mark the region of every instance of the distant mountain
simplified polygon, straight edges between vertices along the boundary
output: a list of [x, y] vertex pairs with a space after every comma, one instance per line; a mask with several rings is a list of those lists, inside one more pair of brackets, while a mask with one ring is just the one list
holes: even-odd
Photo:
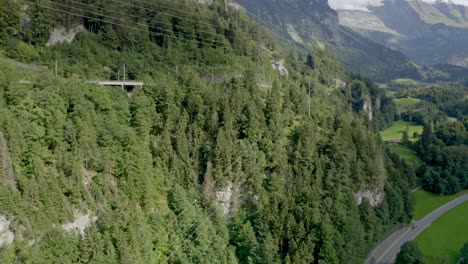
[[[248, 0], [236, 0], [237, 3], [247, 10], [250, 15], [262, 21], [299, 44], [307, 48], [323, 44], [323, 39], [336, 56], [340, 60], [352, 71], [363, 74], [381, 81], [385, 81], [397, 78], [420, 78], [419, 73], [416, 65], [400, 52], [388, 48], [369, 39], [346, 27], [340, 25], [337, 12], [330, 7], [327, 0], [258, 0], [254, 1]], [[389, 34], [397, 34], [397, 32], [390, 31]]]
[[356, 31], [365, 37], [393, 49], [400, 51], [419, 64], [426, 66], [441, 64], [447, 64], [468, 67], [468, 7], [455, 4], [451, 1], [435, 1], [429, 2], [418, 0], [385, 0], [379, 5], [371, 5], [367, 7], [368, 11], [356, 10], [338, 10], [340, 24]]

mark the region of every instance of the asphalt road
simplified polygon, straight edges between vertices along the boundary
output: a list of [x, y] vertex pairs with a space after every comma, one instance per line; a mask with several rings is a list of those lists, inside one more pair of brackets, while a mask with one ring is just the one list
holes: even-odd
[[447, 203], [425, 216], [424, 218], [418, 221], [414, 222], [414, 229], [410, 227], [400, 229], [395, 231], [377, 246], [369, 256], [365, 263], [368, 264], [392, 264], [400, 250], [401, 246], [405, 243], [414, 239], [422, 232], [431, 225], [431, 223], [455, 207], [463, 203], [468, 201], [468, 193]]

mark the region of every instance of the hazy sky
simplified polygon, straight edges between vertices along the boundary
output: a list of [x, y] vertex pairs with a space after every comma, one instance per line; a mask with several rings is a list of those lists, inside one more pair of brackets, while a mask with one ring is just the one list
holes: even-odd
[[[378, 4], [379, 3], [383, 1], [379, 0], [328, 0], [329, 3], [332, 8], [337, 9], [361, 10], [366, 10], [366, 6], [370, 3]], [[458, 4], [467, 5], [468, 7], [468, 0], [453, 0], [454, 3]], [[437, 0], [425, 0], [423, 1], [430, 2], [434, 2]]]

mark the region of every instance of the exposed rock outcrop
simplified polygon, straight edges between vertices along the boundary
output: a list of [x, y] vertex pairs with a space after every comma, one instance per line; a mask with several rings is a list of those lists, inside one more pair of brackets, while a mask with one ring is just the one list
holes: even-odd
[[11, 229], [10, 230], [11, 219], [10, 219], [4, 215], [0, 215], [0, 246], [5, 245], [3, 244], [10, 245], [14, 240], [15, 236]]
[[49, 40], [46, 45], [47, 46], [52, 46], [62, 42], [70, 43], [73, 41], [78, 33], [81, 32], [85, 31], [85, 29], [83, 25], [77, 25], [67, 30], [64, 26], [60, 26], [53, 28], [50, 34]]
[[362, 110], [367, 113], [369, 121], [370, 120], [374, 119], [373, 118], [373, 113], [372, 104], [370, 99], [366, 99], [363, 103], [363, 105]]
[[369, 202], [371, 206], [376, 207], [380, 206], [382, 204], [384, 197], [384, 191], [380, 188], [376, 188], [378, 189], [370, 190], [363, 190], [356, 193], [354, 195], [357, 204], [360, 205], [362, 202], [365, 197]]
[[375, 106], [376, 110], [380, 110], [381, 108], [381, 99], [382, 98], [378, 97], [375, 99]]
[[79, 212], [75, 212], [75, 219], [73, 222], [64, 224], [63, 223], [62, 228], [67, 232], [77, 232], [82, 236], [86, 235], [85, 234], [85, 229], [98, 220], [98, 217], [94, 216], [93, 217], [89, 211], [88, 214], [80, 214]]
[[287, 24], [287, 31], [291, 38], [295, 41], [301, 44], [305, 44], [304, 40], [302, 38], [298, 32], [296, 30], [293, 25], [289, 24]]
[[333, 87], [337, 89], [345, 88], [347, 85], [348, 84], [344, 81], [338, 78], [334, 78], [336, 79], [333, 79], [334, 83]]
[[222, 207], [223, 213], [226, 217], [230, 216], [232, 212], [232, 206], [233, 188], [233, 184], [229, 183], [227, 187], [223, 189], [216, 191], [216, 198]]
[[277, 61], [273, 61], [272, 64], [273, 69], [278, 70], [281, 76], [285, 76], [289, 75], [289, 72], [285, 66], [285, 61], [283, 60], [279, 60]]

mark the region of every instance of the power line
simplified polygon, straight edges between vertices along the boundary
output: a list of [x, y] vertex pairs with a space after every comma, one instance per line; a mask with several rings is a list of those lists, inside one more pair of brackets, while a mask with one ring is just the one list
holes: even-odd
[[[211, 43], [177, 37], [158, 32], [152, 32], [146, 29], [142, 29], [137, 27], [125, 25], [120, 23], [108, 21], [102, 20], [104, 19], [95, 18], [84, 15], [71, 12], [60, 9], [52, 8], [52, 7], [40, 5], [36, 3], [33, 3], [40, 7], [55, 11], [64, 13], [79, 17], [85, 18], [101, 22], [118, 26], [135, 30], [147, 33], [150, 33], [154, 35], [163, 36], [170, 38], [199, 44], [212, 46], [212, 45], [216, 43], [211, 42]], [[244, 49], [234, 48], [239, 45], [231, 44], [230, 45], [230, 47], [229, 46], [225, 44], [227, 43], [217, 42], [223, 44], [224, 47], [231, 48], [233, 50], [239, 52], [244, 52]], [[219, 46], [214, 47], [219, 49]], [[114, 18], [115, 19], [119, 20], [120, 19]]]
[[[84, 15], [71, 12], [64, 10], [38, 4], [39, 3], [33, 3], [39, 6], [51, 10], [68, 14], [76, 16], [95, 20], [110, 24], [128, 28], [135, 30], [140, 31], [147, 33], [150, 31], [132, 26], [125, 25], [123, 24], [110, 21], [106, 21], [102, 19], [98, 18], [94, 18]], [[213, 212], [203, 221], [199, 224], [191, 234], [184, 239], [182, 244], [178, 246], [175, 250], [171, 252], [169, 258], [173, 256], [183, 245], [190, 236], [194, 236], [193, 235], [214, 213], [214, 209]], [[68, 6], [60, 4], [57, 4], [64, 7], [69, 7], [76, 10], [81, 11], [88, 12], [99, 16], [106, 17], [119, 21], [124, 22], [128, 22], [130, 21], [125, 21], [115, 17], [104, 15], [99, 13], [91, 12], [78, 8]], [[157, 35], [168, 36], [166, 37], [202, 44], [214, 44], [212, 43], [208, 43], [194, 40], [186, 39], [182, 39], [177, 37], [171, 36], [162, 33], [154, 32], [150, 32]], [[151, 27], [149, 25], [133, 22], [129, 22], [136, 25], [141, 25], [146, 27], [159, 29], [161, 28]], [[224, 174], [221, 176], [213, 183], [213, 185], [223, 178]], [[175, 220], [181, 216], [185, 212], [187, 208], [181, 213], [177, 216]], [[231, 164], [231, 168], [235, 164], [239, 163], [241, 161], [236, 161], [238, 162]], [[46, 1], [52, 3], [54, 2]]]
[[[173, 250], [169, 256], [165, 259], [168, 259], [174, 255], [183, 245], [189, 238], [189, 237], [193, 236], [198, 229], [208, 220], [210, 219], [210, 217], [214, 215], [217, 209], [213, 209], [212, 211], [205, 220], [202, 221], [189, 236], [186, 236], [182, 243], [178, 246], [177, 246], [175, 250]], [[217, 183], [222, 177], [221, 175], [213, 184], [213, 185]], [[260, 156], [263, 152], [261, 152], [254, 158], [259, 158]], [[231, 168], [234, 164], [240, 163], [240, 160], [239, 160], [233, 164], [230, 165]], [[173, 245], [172, 243], [171, 246]], [[170, 246], [169, 247], [170, 249]]]
[[[218, 181], [219, 182], [224, 176], [226, 176], [228, 171], [229, 170], [236, 164], [237, 164], [241, 162], [238, 158], [238, 160], [232, 164], [229, 165], [229, 166], [219, 178], [214, 181], [211, 185], [214, 187]], [[180, 214], [168, 224], [164, 227], [167, 231], [171, 225], [177, 221], [177, 219], [178, 219], [187, 212], [190, 208], [188, 205]], [[206, 191], [202, 192], [202, 195], [208, 194], [207, 191], [209, 190], [204, 190]], [[213, 215], [215, 213], [215, 209], [213, 209], [213, 210], [209, 217]], [[188, 236], [184, 239], [184, 240], [183, 244], [188, 237]], [[181, 233], [184, 233], [189, 230], [185, 230], [185, 231]], [[166, 240], [163, 242], [167, 242], [167, 238]], [[190, 236], [194, 235], [193, 234], [189, 235]], [[197, 228], [195, 230], [199, 228], [197, 226]], [[200, 224], [201, 225], [203, 222]]]
[[[185, 11], [182, 11], [178, 9], [176, 9], [167, 5], [162, 4], [160, 3], [156, 3], [148, 1], [138, 0], [134, 0], [132, 1], [139, 2], [145, 4], [149, 4], [150, 6], [155, 7], [155, 6], [160, 7], [180, 13], [184, 13], [190, 15], [194, 15], [193, 13]], [[175, 4], [191, 8], [194, 6], [192, 5], [187, 5], [183, 3], [181, 2], [183, 1], [177, 1], [177, 3]], [[167, 3], [173, 4], [175, 2], [167, 2], [166, 0], [166, 4]], [[159, 0], [159, 2], [164, 2], [163, 0]], [[112, 0], [111, 0], [109, 1], [114, 1]], [[193, 1], [191, 2], [196, 2], [194, 1]]]
[[[174, 16], [173, 14], [169, 14], [162, 11], [156, 10], [155, 9], [137, 5], [133, 4], [134, 3], [125, 2], [117, 0], [108, 0], [110, 1], [122, 4], [124, 5], [131, 6], [144, 9], [150, 11], [166, 14]], [[215, 26], [217, 25], [208, 22], [204, 22], [197, 20], [189, 18], [182, 18], [189, 21], [190, 21], [208, 25]], [[169, 10], [170, 10], [181, 13], [185, 13], [191, 15], [193, 15], [193, 13], [186, 12], [179, 10], [171, 8], [166, 8]], [[149, 2], [139, 1], [140, 2], [148, 4], [154, 7], [154, 4], [150, 4]], [[139, 0], [135, 0], [133, 1], [137, 1]]]
[[[241, 11], [248, 15], [258, 24], [264, 26], [262, 27], [267, 27], [268, 25], [264, 23], [260, 20], [260, 16], [251, 12], [245, 8], [244, 7]], [[176, 15], [166, 13], [150, 8], [137, 5], [130, 3], [124, 2], [117, 0], [108, 0], [115, 2], [144, 9], [151, 11], [157, 12], [174, 16]], [[166, 6], [168, 5], [157, 4], [157, 5], [161, 7], [165, 7], [166, 9], [175, 11], [176, 12], [190, 14], [188, 15], [193, 15], [193, 13], [183, 11]], [[212, 23], [206, 22], [201, 22], [197, 20], [186, 18], [186, 19], [204, 24], [215, 26], [219, 26], [217, 25]], [[156, 4], [154, 3], [150, 3], [143, 0], [132, 0], [134, 1], [151, 5], [151, 6], [155, 6]], [[193, 7], [192, 5], [188, 5], [183, 3], [180, 0], [177, 4], [187, 7]], [[278, 34], [277, 37], [278, 37], [289, 42], [290, 40]], [[158, 0], [162, 2], [166, 0]]]
[[[249, 11], [245, 8], [241, 10], [251, 17], [255, 23], [256, 23], [265, 27], [267, 26], [266, 24], [261, 21], [260, 22], [259, 16]], [[113, 1], [115, 2], [133, 6], [145, 9], [149, 11], [152, 11], [167, 14], [163, 12], [149, 8], [129, 3], [124, 2], [117, 0], [110, 0], [108, 1]], [[177, 9], [171, 8], [167, 6], [160, 4], [157, 5], [161, 7], [166, 7], [167, 9], [172, 10], [176, 12], [190, 14], [188, 15], [193, 15], [193, 13], [181, 11]], [[155, 3], [150, 3], [143, 0], [132, 0], [134, 1], [148, 4], [155, 7]], [[187, 7], [192, 7], [192, 5], [183, 4], [180, 0], [177, 4]], [[212, 23], [206, 22], [200, 22], [201, 23], [214, 26], [219, 26], [217, 25]], [[198, 22], [200, 21], [187, 18], [188, 20]], [[287, 39], [280, 35], [277, 36], [281, 38], [284, 39]], [[164, 0], [160, 0], [161, 2]]]
[[[48, 6], [41, 5], [37, 3], [31, 2], [31, 3], [43, 8], [72, 15], [75, 16], [85, 18], [92, 20], [114, 25], [148, 33], [155, 35], [162, 36], [178, 40], [184, 40], [188, 42], [196, 43], [206, 45], [211, 45], [209, 46], [215, 45], [215, 48], [220, 48], [214, 44], [218, 43], [225, 47], [230, 48], [235, 51], [241, 53], [245, 52], [245, 48], [235, 44], [229, 42], [230, 45], [224, 42], [215, 41], [207, 42], [182, 38], [158, 32], [154, 32], [149, 30], [143, 29], [133, 26], [123, 25], [125, 24], [105, 20], [67, 11], [62, 9], [59, 9]], [[109, 18], [123, 22], [128, 22], [115, 17], [109, 16], [104, 15], [99, 13], [94, 14], [101, 16], [105, 16]], [[130, 22], [131, 23], [144, 26], [150, 28], [157, 29], [161, 29], [156, 27], [145, 24]], [[86, 12], [88, 11], [77, 8], [73, 8], [82, 11]], [[200, 39], [206, 39], [199, 37], [194, 37]]]
[[[213, 23], [205, 22], [188, 18], [181, 17], [173, 14], [167, 13], [161, 11], [146, 7], [137, 5], [130, 3], [124, 2], [117, 0], [108, 0], [114, 2], [136, 7], [159, 13], [166, 14], [171, 16], [176, 17], [203, 24], [210, 25], [216, 27], [220, 25], [218, 25]], [[254, 18], [259, 18], [259, 16], [254, 14], [246, 9], [245, 8], [241, 10], [244, 12], [252, 18], [254, 22], [264, 27], [268, 26], [267, 25], [259, 20]], [[193, 15], [193, 13], [186, 12], [175, 9], [159, 4], [158, 5], [162, 7], [166, 7], [167, 9], [172, 10], [176, 12], [190, 14], [188, 15]], [[142, 0], [133, 0], [135, 1], [147, 4], [153, 6], [156, 4], [152, 3], [146, 2]], [[179, 4], [182, 6], [189, 7], [193, 7], [190, 5], [186, 5], [179, 1], [177, 4]], [[276, 35], [284, 40], [288, 40], [287, 39], [280, 35]], [[199, 16], [199, 17], [204, 18], [206, 18], [200, 15]], [[229, 38], [229, 35], [224, 37]]]
[[185, 237], [179, 245], [172, 251], [171, 252], [166, 258], [166, 262], [168, 262], [168, 261], [177, 251], [181, 249], [184, 244], [188, 241], [189, 237], [192, 237], [205, 222], [211, 218], [214, 214], [214, 212], [212, 212], [212, 213], [208, 215], [208, 217], [201, 222], [194, 230], [189, 236]]
[[[115, 13], [139, 19], [142, 17], [130, 14], [124, 12], [111, 9], [106, 10]], [[80, 5], [92, 8], [101, 8], [99, 7], [91, 4], [85, 3], [75, 0], [68, 0], [68, 1], [79, 4]], [[166, 25], [173, 27], [184, 29], [191, 29], [180, 25], [176, 25], [168, 22], [158, 21], [158, 23]], [[169, 15], [169, 16], [184, 19], [188, 19], [174, 14], [166, 13], [159, 11], [154, 10], [156, 12]], [[201, 30], [197, 30], [197, 32], [206, 33], [215, 36], [219, 36], [219, 34], [212, 32]], [[231, 36], [225, 36], [223, 37], [228, 38], [233, 40], [235, 39]], [[213, 24], [208, 24], [216, 27], [219, 25]], [[86, 12], [92, 13], [92, 11], [90, 11], [86, 10]], [[198, 23], [202, 23], [203, 24], [200, 20]], [[142, 7], [140, 7], [144, 9], [146, 8]], [[148, 18], [147, 21], [148, 23]], [[124, 20], [127, 21], [129, 20]], [[227, 28], [222, 28], [225, 29]]]
[[[240, 163], [240, 162], [238, 159], [235, 163], [231, 164], [230, 165], [218, 179], [214, 180], [216, 181], [212, 183], [212, 186], [215, 186], [217, 182], [223, 178], [223, 177], [227, 175], [228, 170], [230, 170], [233, 166], [234, 165]], [[188, 207], [186, 207], [183, 211], [176, 216], [176, 218], [167, 225], [165, 227], [166, 229], [172, 224], [190, 208]], [[205, 192], [207, 191], [205, 191], [201, 194], [203, 195], [207, 194]]]
[[[170, 30], [158, 27], [148, 25], [148, 24], [139, 23], [121, 19], [116, 17], [103, 14], [71, 6], [53, 2], [48, 0], [42, 0], [45, 2], [61, 6], [61, 7], [74, 9], [78, 11], [85, 12], [99, 16], [111, 19], [119, 20], [120, 22], [124, 22], [133, 24], [137, 26], [142, 26], [147, 27], [151, 29], [155, 29], [163, 31], [169, 33], [175, 33], [171, 30]], [[217, 41], [201, 37], [196, 38], [208, 41], [209, 41], [213, 44], [217, 43], [224, 44], [224, 43]], [[192, 37], [192, 35], [186, 33], [180, 32], [176, 33], [179, 34], [189, 37]]]

